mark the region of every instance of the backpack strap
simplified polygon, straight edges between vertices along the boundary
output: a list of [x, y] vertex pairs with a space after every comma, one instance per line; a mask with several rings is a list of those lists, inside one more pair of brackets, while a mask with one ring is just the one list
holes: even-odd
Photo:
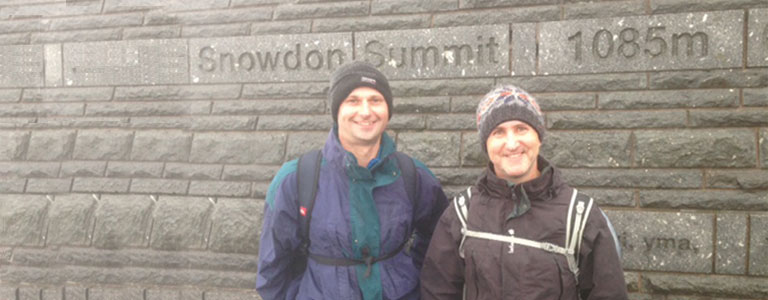
[[401, 152], [397, 151], [392, 154], [396, 159], [398, 166], [400, 170], [405, 184], [405, 188], [410, 201], [414, 207], [418, 204], [418, 194], [420, 190], [420, 182], [416, 173], [416, 167], [414, 162], [412, 158]]
[[463, 246], [467, 235], [467, 223], [468, 215], [469, 201], [471, 197], [471, 187], [469, 187], [464, 191], [460, 192], [458, 195], [453, 198], [453, 202], [456, 213], [462, 227], [461, 230], [462, 238], [459, 245], [459, 255], [463, 260], [464, 256], [464, 250]]
[[303, 154], [298, 160], [296, 183], [298, 197], [299, 211], [299, 217], [301, 242], [299, 250], [305, 265], [309, 252], [310, 241], [309, 236], [310, 223], [318, 187], [318, 182], [322, 158], [321, 150], [315, 149]]
[[579, 255], [581, 248], [583, 234], [594, 200], [590, 197], [580, 194], [574, 187], [568, 209], [566, 235], [565, 247], [568, 251], [567, 259], [569, 268], [574, 275], [578, 284], [579, 266]]

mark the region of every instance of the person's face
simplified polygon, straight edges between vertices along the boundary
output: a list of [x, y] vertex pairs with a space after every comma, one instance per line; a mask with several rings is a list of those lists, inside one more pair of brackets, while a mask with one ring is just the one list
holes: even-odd
[[537, 132], [528, 124], [524, 122], [516, 120], [512, 120], [500, 124], [492, 130], [486, 142], [487, 149], [490, 160], [494, 167], [495, 173], [498, 177], [514, 183], [522, 183], [534, 179], [540, 175], [537, 165], [537, 159], [541, 144]]
[[358, 87], [352, 91], [340, 105], [337, 116], [339, 137], [342, 145], [371, 145], [379, 142], [384, 131], [388, 125], [389, 115], [388, 107], [384, 97], [380, 92], [375, 89], [368, 87]]

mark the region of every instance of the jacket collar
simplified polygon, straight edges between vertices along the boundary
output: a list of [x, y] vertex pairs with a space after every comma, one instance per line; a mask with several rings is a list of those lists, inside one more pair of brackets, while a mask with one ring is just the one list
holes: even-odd
[[515, 207], [513, 211], [507, 219], [513, 218], [522, 215], [530, 209], [531, 201], [546, 201], [555, 197], [557, 189], [560, 185], [564, 184], [559, 171], [551, 163], [541, 156], [538, 156], [537, 163], [541, 175], [534, 179], [523, 183], [510, 186], [507, 181], [496, 176], [493, 166], [490, 162], [484, 173], [478, 180], [476, 184], [480, 191], [492, 198], [515, 202]]
[[347, 172], [350, 177], [358, 179], [369, 179], [375, 171], [387, 163], [390, 155], [396, 151], [396, 145], [390, 136], [385, 132], [383, 133], [379, 152], [379, 161], [373, 165], [370, 169], [359, 166], [356, 157], [350, 152], [343, 148], [338, 137], [338, 125], [334, 125], [330, 131], [322, 151], [323, 157], [327, 163], [337, 166], [343, 167]]

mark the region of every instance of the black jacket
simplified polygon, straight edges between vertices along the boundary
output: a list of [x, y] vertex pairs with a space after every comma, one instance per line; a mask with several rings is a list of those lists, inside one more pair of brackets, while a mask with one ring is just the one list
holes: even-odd
[[[526, 300], [579, 299], [577, 293], [585, 300], [619, 300], [628, 298], [622, 269], [615, 242], [605, 219], [597, 206], [593, 206], [584, 232], [579, 264], [580, 272], [578, 285], [568, 266], [565, 256], [521, 245], [515, 245], [512, 254], [508, 243], [467, 237], [464, 247], [465, 259], [460, 258], [458, 251], [461, 238], [461, 225], [452, 204], [444, 212], [432, 237], [421, 274], [422, 299], [462, 299], [462, 289], [466, 282], [466, 299], [515, 299]], [[513, 229], [516, 237], [563, 246], [565, 242], [567, 212], [573, 189], [564, 182], [559, 171], [540, 156], [537, 162], [542, 175], [534, 180], [510, 187], [505, 180], [498, 178], [489, 166], [472, 188], [472, 197], [469, 202], [468, 229], [507, 235], [509, 229]]]

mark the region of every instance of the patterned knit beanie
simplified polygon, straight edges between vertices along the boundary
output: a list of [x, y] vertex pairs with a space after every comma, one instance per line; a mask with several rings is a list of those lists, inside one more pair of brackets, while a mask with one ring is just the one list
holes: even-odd
[[542, 141], [545, 134], [544, 117], [537, 103], [533, 97], [523, 90], [517, 87], [509, 85], [504, 85], [494, 89], [484, 96], [480, 102], [477, 109], [477, 126], [483, 152], [487, 154], [486, 143], [491, 131], [497, 126], [502, 123], [513, 120], [518, 120], [529, 124], [538, 134], [539, 140]]
[[393, 114], [393, 104], [392, 95], [388, 81], [386, 77], [370, 63], [359, 61], [354, 61], [343, 65], [336, 70], [331, 76], [329, 93], [328, 94], [328, 99], [331, 106], [331, 111], [334, 122], [337, 122], [339, 108], [341, 104], [349, 95], [356, 88], [365, 86], [373, 88], [380, 92], [384, 98], [388, 107], [390, 120]]

